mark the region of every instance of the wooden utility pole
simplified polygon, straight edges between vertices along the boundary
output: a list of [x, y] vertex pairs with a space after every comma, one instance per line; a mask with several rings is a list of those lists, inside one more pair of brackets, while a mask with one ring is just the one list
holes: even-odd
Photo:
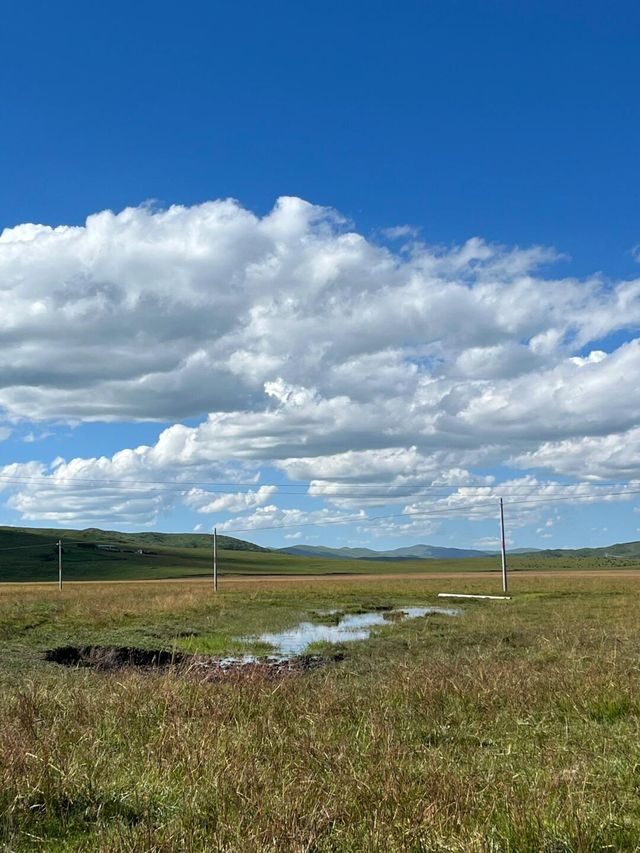
[[63, 588], [62, 569], [62, 540], [58, 540], [57, 546], [58, 550], [58, 585], [60, 592]]
[[218, 563], [217, 556], [218, 558], [217, 549], [217, 530], [218, 529], [214, 528], [213, 539], [213, 586], [214, 592], [218, 592]]
[[502, 588], [505, 595], [508, 591], [508, 585], [507, 566], [505, 534], [503, 500], [501, 496], [500, 501], [500, 516], [501, 538], [501, 549], [502, 571]]

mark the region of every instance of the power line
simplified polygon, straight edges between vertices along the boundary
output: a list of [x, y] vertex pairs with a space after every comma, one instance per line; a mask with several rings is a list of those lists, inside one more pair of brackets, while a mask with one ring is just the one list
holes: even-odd
[[605, 498], [640, 494], [640, 489], [619, 491], [621, 492], [611, 492], [598, 495], [593, 495], [581, 494], [542, 498], [535, 498], [519, 500], [509, 500], [509, 507], [515, 504], [530, 503], [546, 503], [558, 501], [593, 500], [601, 500]]
[[[119, 486], [128, 485], [136, 486], [159, 485], [171, 486], [182, 491], [185, 487], [204, 486], [212, 488], [226, 488], [235, 490], [246, 488], [275, 487], [279, 489], [305, 489], [324, 486], [334, 488], [367, 489], [373, 486], [383, 486], [393, 490], [396, 494], [399, 490], [420, 491], [445, 490], [472, 488], [488, 488], [493, 486], [474, 485], [467, 483], [454, 483], [450, 485], [410, 486], [398, 486], [383, 480], [372, 480], [360, 483], [338, 482], [334, 480], [317, 478], [313, 480], [287, 483], [267, 482], [241, 482], [193, 481], [170, 479], [159, 479], [149, 480], [66, 476], [55, 480], [55, 472], [50, 475], [17, 475], [1, 474], [0, 481], [15, 483], [49, 483], [55, 485], [64, 485], [68, 483], [85, 483], [91, 485], [103, 483]], [[553, 483], [555, 488], [573, 488], [577, 486], [604, 487], [625, 486], [629, 481], [610, 481], [582, 481], [571, 483]], [[520, 489], [527, 489], [526, 483], [514, 487]], [[331, 492], [326, 496], [334, 496]]]
[[[640, 494], [640, 489], [628, 489], [623, 481], [539, 484], [535, 491], [523, 492], [527, 487], [523, 484], [516, 487], [517, 491], [501, 488], [500, 484], [490, 487], [494, 491], [488, 495], [469, 494], [469, 499], [481, 498], [481, 502], [444, 506], [440, 504], [437, 508], [373, 516], [357, 515], [342, 518], [255, 527], [228, 529], [225, 533], [245, 533], [313, 526], [359, 522], [371, 524], [377, 521], [395, 518], [427, 518], [434, 515], [450, 515], [477, 509], [487, 509], [492, 501], [498, 499], [499, 493], [508, 500], [508, 506], [551, 503], [566, 501], [573, 502], [585, 500], [596, 501], [613, 497], [623, 497]], [[53, 486], [65, 485], [68, 481], [86, 484], [115, 483], [121, 491], [130, 488], [136, 490], [149, 484], [163, 483], [182, 492], [187, 485], [195, 485], [195, 481], [178, 484], [171, 481], [104, 480], [97, 478], [67, 478], [61, 483], [46, 477], [33, 476], [27, 477], [0, 475], [0, 481], [7, 481], [14, 485], [33, 485], [44, 482]], [[425, 497], [440, 498], [464, 497], [460, 493], [452, 490], [463, 488], [480, 488], [484, 487], [452, 486], [447, 492], [433, 492], [437, 487], [424, 487], [407, 495], [385, 493], [376, 498], [372, 495], [342, 494], [333, 493], [305, 495], [301, 493], [281, 491], [282, 485], [278, 484], [279, 494], [297, 494], [314, 498], [337, 499], [357, 499], [361, 501], [380, 499], [392, 500]], [[600, 487], [623, 486], [623, 490], [588, 494], [576, 492], [580, 487]], [[573, 494], [555, 495], [543, 495], [549, 484], [554, 489], [573, 489]], [[239, 484], [200, 482], [199, 485], [226, 487], [255, 486], [259, 484]], [[5, 550], [25, 548], [48, 547], [44, 545], [16, 546]], [[312, 482], [288, 485], [297, 488], [310, 487]], [[166, 490], [145, 488], [145, 493]], [[366, 488], [370, 484], [356, 484]], [[212, 495], [221, 493], [211, 491]]]
[[[335, 519], [321, 519], [314, 521], [256, 527], [225, 529], [224, 534], [243, 533], [257, 533], [266, 531], [297, 528], [311, 526], [322, 526], [355, 523], [359, 522], [370, 524], [384, 520], [399, 518], [427, 518], [437, 515], [451, 515], [461, 513], [466, 513], [470, 510], [479, 509], [489, 510], [492, 506], [491, 502], [499, 500], [499, 494], [487, 496], [480, 502], [412, 512], [395, 513], [375, 516], [357, 515]], [[545, 504], [565, 501], [572, 502], [582, 500], [594, 501], [605, 498], [640, 494], [640, 489], [606, 493], [602, 495], [596, 495], [576, 494], [572, 495], [525, 498], [518, 500], [511, 500], [507, 503], [507, 507], [516, 505]], [[58, 543], [54, 542], [35, 545], [15, 546], [0, 549], [0, 551], [53, 547]], [[82, 540], [66, 540], [66, 544], [87, 544], [87, 539]], [[119, 547], [125, 543], [117, 543]], [[111, 543], [99, 543], [106, 545]]]
[[[447, 491], [433, 491], [426, 487], [418, 487], [413, 490], [400, 491], [395, 489], [389, 492], [371, 493], [327, 492], [291, 491], [287, 486], [276, 487], [278, 496], [305, 497], [313, 499], [346, 500], [356, 500], [361, 502], [405, 500], [422, 497], [449, 497], [452, 489], [460, 488], [453, 486]], [[147, 488], [144, 480], [134, 484], [121, 485], [116, 481], [88, 481], [79, 481], [79, 485], [87, 489], [96, 488], [96, 483], [114, 485], [105, 485], [104, 492], [115, 491], [122, 493], [160, 494], [168, 492], [187, 493], [189, 484]], [[75, 481], [59, 481], [46, 479], [35, 481], [9, 479], [0, 476], [0, 482], [7, 481], [8, 485], [29, 487], [41, 485], [51, 491], [75, 485]], [[203, 490], [202, 495], [220, 496], [249, 494], [235, 489], [218, 490]]]
[[369, 523], [394, 518], [421, 517], [444, 514], [450, 514], [458, 512], [465, 512], [470, 509], [490, 507], [488, 501], [483, 501], [482, 503], [470, 504], [462, 506], [422, 511], [411, 513], [406, 512], [373, 516], [365, 516], [359, 515], [341, 519], [324, 519], [313, 522], [305, 522], [269, 527], [237, 528], [225, 530], [224, 533], [255, 532], [266, 530], [281, 529], [308, 526], [323, 526], [331, 524], [340, 524], [358, 522]]
[[[372, 485], [381, 485], [381, 482], [366, 484], [333, 484], [324, 491], [308, 492], [311, 487], [318, 489], [322, 485], [317, 481], [296, 484], [256, 483], [240, 483], [236, 484], [201, 481], [126, 480], [66, 477], [58, 480], [51, 476], [0, 475], [0, 482], [18, 486], [44, 485], [57, 489], [77, 484], [92, 488], [102, 484], [120, 492], [131, 491], [140, 491], [146, 494], [170, 491], [184, 492], [194, 486], [206, 486], [212, 490], [205, 493], [214, 495], [238, 494], [240, 489], [267, 487], [276, 487], [279, 495], [284, 495], [338, 500], [355, 499], [363, 501], [405, 499], [422, 496], [437, 497], [447, 497], [457, 490], [462, 489], [500, 488], [500, 483], [496, 486], [471, 486], [464, 484], [453, 485], [449, 487], [431, 486], [401, 487], [390, 485], [385, 492], [364, 493], [335, 491], [336, 486], [343, 487], [367, 489]], [[584, 486], [599, 488], [625, 485], [625, 481], [589, 482], [553, 483], [553, 489], [574, 489]], [[502, 490], [503, 497], [514, 498], [528, 494], [526, 484]], [[541, 483], [538, 488], [545, 489], [545, 483]]]
[[[342, 524], [360, 521], [364, 523], [369, 523], [394, 518], [426, 518], [436, 515], [446, 514], [450, 515], [455, 512], [466, 512], [467, 510], [480, 508], [487, 509], [491, 507], [490, 501], [499, 501], [499, 495], [492, 495], [480, 503], [462, 505], [438, 509], [373, 516], [354, 516], [342, 519], [320, 520], [313, 522], [303, 522], [291, 524], [260, 527], [224, 529], [224, 533], [237, 533], [258, 532], [268, 530], [294, 528], [308, 526], [322, 526], [330, 524]], [[506, 503], [507, 508], [514, 505], [562, 501], [589, 500], [593, 501], [603, 497], [624, 496], [631, 494], [640, 494], [640, 490], [628, 490], [623, 492], [609, 493], [600, 496], [588, 495], [577, 495], [527, 499], [510, 501]]]

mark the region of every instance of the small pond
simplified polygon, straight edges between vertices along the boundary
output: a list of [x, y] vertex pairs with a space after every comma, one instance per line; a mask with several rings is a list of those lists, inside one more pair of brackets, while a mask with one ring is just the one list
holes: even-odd
[[389, 611], [376, 611], [344, 615], [334, 624], [325, 624], [305, 621], [293, 628], [280, 632], [263, 634], [258, 637], [242, 638], [248, 641], [258, 641], [272, 646], [275, 654], [281, 657], [291, 657], [304, 654], [311, 645], [319, 642], [334, 644], [368, 639], [373, 628], [386, 624], [397, 619], [412, 619], [432, 615], [458, 616], [460, 611], [452, 608], [430, 607], [400, 607]]
[[[200, 671], [209, 681], [240, 671], [259, 674], [282, 675], [288, 672], [307, 671], [326, 664], [328, 659], [319, 654], [308, 654], [314, 643], [336, 644], [368, 639], [375, 627], [401, 620], [418, 618], [431, 615], [458, 616], [461, 611], [453, 608], [408, 606], [391, 609], [341, 615], [340, 611], [326, 611], [315, 614], [321, 618], [333, 618], [333, 624], [305, 621], [290, 629], [276, 633], [265, 633], [258, 637], [239, 638], [247, 642], [266, 644], [274, 650], [266, 655], [247, 654], [223, 658], [176, 651], [141, 649], [133, 647], [98, 646], [66, 646], [47, 650], [44, 654], [45, 660], [72, 667], [88, 667], [106, 671], [126, 668], [149, 669], [165, 669], [171, 666], [181, 667], [187, 671]], [[338, 650], [332, 660], [340, 660], [342, 656]]]

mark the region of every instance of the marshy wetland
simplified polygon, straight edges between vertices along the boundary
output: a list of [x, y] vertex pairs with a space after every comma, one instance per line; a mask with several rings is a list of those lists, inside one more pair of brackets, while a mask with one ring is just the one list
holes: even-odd
[[[49, 585], [0, 587], [0, 840], [6, 850], [445, 851], [631, 850], [640, 848], [640, 744], [638, 725], [640, 694], [640, 576], [537, 577], [520, 574], [512, 580], [514, 599], [509, 602], [463, 602], [459, 618], [439, 612], [401, 617], [401, 608], [436, 608], [438, 591], [452, 591], [453, 580], [440, 577], [298, 580], [281, 583], [224, 580], [216, 597], [205, 582], [69, 585], [60, 593]], [[216, 677], [193, 662], [245, 658], [255, 662]], [[455, 592], [486, 592], [487, 577], [459, 577]], [[315, 629], [371, 630], [369, 637], [328, 638]], [[278, 647], [275, 637], [299, 640], [300, 630], [313, 638], [302, 650]], [[66, 649], [70, 659], [56, 661], [52, 651]], [[254, 664], [280, 658], [280, 669]]]

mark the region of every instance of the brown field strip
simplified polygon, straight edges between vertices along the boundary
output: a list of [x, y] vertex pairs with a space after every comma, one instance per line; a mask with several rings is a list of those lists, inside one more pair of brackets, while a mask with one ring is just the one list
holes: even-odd
[[[305, 586], [318, 583], [325, 584], [348, 582], [375, 583], [386, 581], [436, 581], [443, 580], [454, 581], [483, 580], [499, 582], [500, 570], [488, 571], [462, 572], [417, 572], [374, 574], [348, 573], [339, 574], [295, 575], [266, 574], [219, 577], [220, 590], [232, 590], [248, 584], [263, 586], [273, 584], [299, 584]], [[640, 580], [640, 569], [583, 569], [581, 570], [533, 570], [512, 572], [509, 578], [511, 587], [524, 579], [542, 579], [599, 578]], [[169, 585], [198, 584], [210, 587], [212, 581], [205, 576], [179, 578], [64, 581], [64, 587], [78, 587], [98, 585]], [[0, 588], [56, 587], [58, 582], [0, 582]]]

